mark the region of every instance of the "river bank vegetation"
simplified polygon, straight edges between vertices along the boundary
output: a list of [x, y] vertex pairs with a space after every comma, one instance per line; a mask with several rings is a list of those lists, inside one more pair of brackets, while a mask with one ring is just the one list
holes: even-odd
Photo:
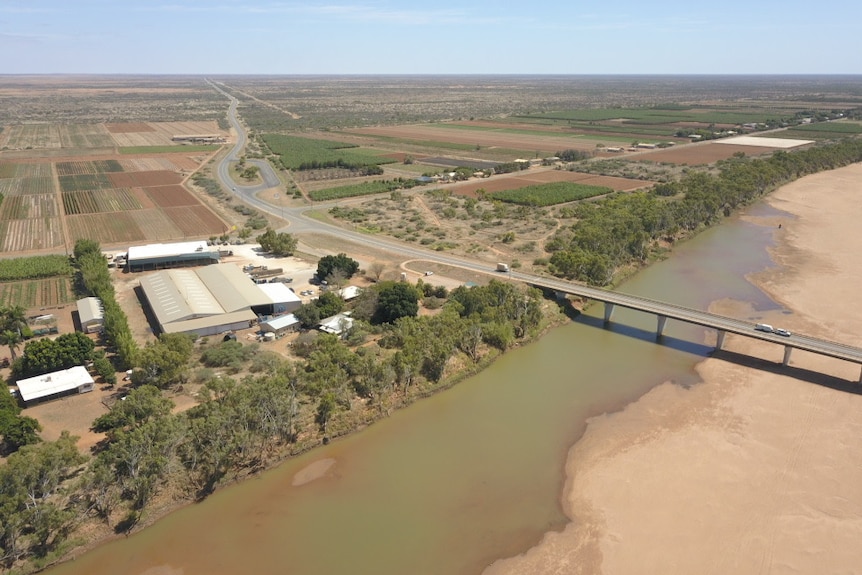
[[[238, 341], [196, 341], [184, 335], [168, 334], [133, 352], [132, 392], [93, 423], [93, 429], [106, 435], [89, 457], [77, 454], [74, 437], [22, 446], [0, 469], [0, 559], [4, 568], [24, 572], [47, 565], [81, 543], [75, 534], [86, 531], [90, 540], [128, 531], [182, 502], [205, 497], [220, 485], [266, 468], [279, 460], [366, 425], [402, 406], [445, 387], [478, 370], [499, 353], [536, 337], [550, 322], [563, 319], [556, 304], [545, 300], [539, 291], [494, 280], [486, 286], [448, 290], [420, 282], [416, 285], [384, 281], [365, 292], [353, 306], [353, 326], [340, 337], [313, 331], [302, 333], [293, 347], [293, 360]], [[87, 265], [87, 255], [99, 246], [76, 245], [76, 258], [89, 292], [111, 295], [100, 284], [97, 260]], [[173, 413], [174, 403], [162, 392], [183, 385], [199, 385], [198, 404], [185, 412]], [[419, 301], [429, 304], [420, 316]]]

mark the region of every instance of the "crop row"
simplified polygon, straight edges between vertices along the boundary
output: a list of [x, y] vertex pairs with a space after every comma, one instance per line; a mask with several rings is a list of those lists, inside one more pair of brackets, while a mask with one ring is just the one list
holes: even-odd
[[76, 192], [62, 193], [64, 212], [69, 215], [89, 213], [112, 212], [142, 209], [140, 203], [130, 190], [124, 188], [107, 190], [95, 190]]
[[66, 148], [90, 148], [113, 147], [114, 143], [110, 135], [104, 129], [101, 125], [93, 124], [75, 124], [60, 126], [59, 136], [62, 146]]
[[0, 209], [0, 220], [7, 220], [31, 218], [56, 217], [58, 215], [56, 201], [54, 194], [33, 194], [31, 195], [18, 195], [6, 197]]
[[72, 271], [68, 256], [62, 255], [48, 255], [7, 259], [0, 260], [0, 281], [12, 281], [70, 275]]
[[119, 161], [111, 159], [107, 160], [83, 161], [61, 162], [56, 164], [58, 175], [63, 176], [71, 176], [102, 173], [116, 172], [120, 172], [124, 171]]
[[8, 282], [0, 283], [0, 305], [20, 305], [28, 309], [52, 307], [69, 303], [75, 300], [68, 277], [55, 277], [46, 279], [17, 282]]
[[313, 200], [318, 201], [322, 201], [388, 192], [400, 189], [414, 187], [416, 184], [415, 180], [378, 180], [349, 185], [341, 186], [318, 190], [310, 191], [308, 195]]
[[394, 159], [382, 157], [377, 151], [364, 150], [353, 144], [335, 141], [306, 138], [275, 134], [263, 134], [263, 139], [273, 153], [279, 155], [285, 168], [292, 169], [299, 169], [304, 165], [320, 165], [324, 166], [335, 165], [339, 160], [344, 167], [357, 167], [393, 163]]
[[541, 207], [574, 201], [611, 193], [613, 189], [601, 186], [591, 186], [570, 182], [554, 182], [554, 183], [535, 185], [516, 189], [497, 192], [491, 194], [494, 199], [513, 204]]
[[80, 175], [59, 176], [59, 180], [62, 192], [70, 192], [87, 190], [106, 189], [113, 188], [113, 185], [107, 175], [103, 174], [84, 174]]

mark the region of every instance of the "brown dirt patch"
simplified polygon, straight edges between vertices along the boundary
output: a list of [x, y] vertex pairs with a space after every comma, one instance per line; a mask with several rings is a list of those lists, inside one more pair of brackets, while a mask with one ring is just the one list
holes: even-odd
[[115, 173], [108, 174], [111, 180], [116, 188], [127, 187], [140, 187], [163, 186], [173, 184], [178, 184], [182, 182], [182, 176], [171, 171], [165, 170], [159, 170], [157, 171], [127, 172]]
[[473, 131], [421, 125], [407, 125], [405, 126], [375, 127], [350, 130], [351, 132], [364, 135], [374, 135], [411, 140], [421, 140], [472, 145], [534, 151], [552, 154], [560, 150], [567, 149], [594, 150], [596, 141], [580, 139], [577, 135], [552, 135], [518, 134], [479, 130]]
[[111, 133], [127, 133], [150, 132], [156, 131], [155, 129], [146, 123], [109, 123], [104, 126]]
[[732, 157], [736, 153], [741, 152], [748, 156], [757, 156], [770, 153], [779, 148], [748, 146], [708, 142], [701, 144], [695, 144], [674, 148], [648, 152], [638, 154], [637, 159], [644, 161], [665, 162], [690, 165], [709, 164]]
[[171, 207], [200, 205], [198, 199], [182, 186], [178, 185], [172, 185], [170, 186], [161, 186], [144, 188], [145, 191], [156, 205], [160, 207]]
[[601, 176], [586, 173], [572, 172], [561, 170], [546, 170], [532, 173], [521, 173], [514, 175], [467, 182], [453, 187], [452, 192], [460, 196], [476, 197], [478, 189], [483, 189], [488, 193], [516, 189], [528, 186], [557, 182], [575, 182], [590, 185], [606, 186], [618, 191], [629, 191], [653, 185], [653, 182], [637, 180], [619, 177]]
[[164, 212], [179, 229], [188, 237], [201, 237], [223, 233], [229, 228], [220, 218], [206, 207], [202, 205], [195, 206], [164, 208]]

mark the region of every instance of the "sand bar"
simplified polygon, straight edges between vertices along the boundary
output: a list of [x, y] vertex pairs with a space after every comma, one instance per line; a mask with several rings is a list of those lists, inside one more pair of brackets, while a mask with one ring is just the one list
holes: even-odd
[[[623, 574], [714, 573], [718, 574], [813, 573], [862, 573], [862, 397], [858, 392], [859, 366], [794, 350], [790, 370], [753, 368], [744, 356], [780, 362], [783, 351], [772, 344], [728, 335], [726, 358], [708, 358], [697, 367], [704, 382], [687, 390], [669, 383], [656, 388], [621, 412], [592, 419], [584, 436], [569, 452], [564, 503], [572, 522], [563, 532], [548, 534], [540, 544], [519, 557], [498, 561], [485, 574]], [[794, 216], [772, 218], [762, 223], [775, 226], [779, 245], [772, 255], [781, 268], [752, 279], [794, 313], [768, 316], [773, 325], [862, 347], [862, 310], [858, 295], [862, 279], [862, 236], [857, 230], [862, 214], [858, 193], [862, 180], [862, 163], [830, 172], [805, 177], [771, 194], [768, 203]], [[741, 302], [716, 301], [711, 310], [729, 315], [749, 316]]]

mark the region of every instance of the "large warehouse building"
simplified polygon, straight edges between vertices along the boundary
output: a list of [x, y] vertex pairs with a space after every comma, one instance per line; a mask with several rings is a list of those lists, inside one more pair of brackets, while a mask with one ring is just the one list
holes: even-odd
[[206, 241], [183, 242], [162, 244], [152, 244], [141, 246], [133, 246], [128, 248], [126, 258], [126, 264], [129, 271], [134, 272], [159, 269], [202, 265], [206, 265], [219, 262], [220, 256], [218, 250], [208, 246]]
[[290, 289], [263, 289], [246, 276], [240, 268], [230, 263], [191, 269], [176, 269], [160, 271], [143, 278], [140, 283], [143, 297], [162, 333], [187, 333], [205, 336], [251, 327], [257, 320], [258, 316], [292, 312], [300, 307], [301, 301]]

